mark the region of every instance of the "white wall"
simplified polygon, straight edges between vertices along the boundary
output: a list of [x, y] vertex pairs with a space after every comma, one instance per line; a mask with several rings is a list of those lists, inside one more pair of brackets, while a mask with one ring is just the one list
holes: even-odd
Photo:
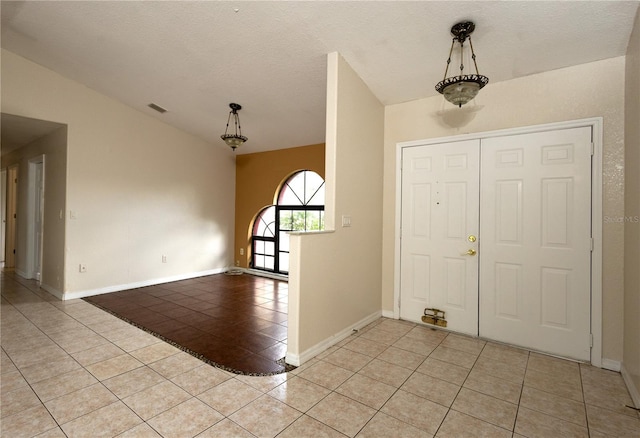
[[[382, 206], [382, 175], [384, 108], [349, 65], [335, 52], [328, 56], [327, 106], [325, 227], [333, 232], [291, 235], [291, 261], [289, 277], [289, 331], [287, 361], [294, 364], [301, 363], [351, 333], [352, 329], [380, 316], [381, 301], [380, 276], [382, 256], [381, 252]], [[351, 227], [341, 227], [343, 214], [351, 217]]]
[[[114, 290], [119, 288], [220, 271], [232, 265], [235, 164], [233, 153], [222, 144], [211, 144], [163, 123], [155, 118], [133, 109], [3, 49], [2, 52], [2, 112], [68, 124], [68, 136], [64, 292], [66, 298]], [[79, 273], [79, 263], [87, 265], [87, 273]], [[168, 263], [162, 263], [162, 255], [166, 255]]]
[[640, 407], [640, 221], [640, 157], [640, 104], [640, 9], [636, 15], [634, 27], [627, 50], [626, 63], [625, 130], [625, 207], [624, 216], [630, 220], [624, 223], [625, 228], [624, 299], [624, 348], [622, 372], [633, 398], [636, 407]]
[[62, 126], [50, 134], [11, 152], [2, 158], [2, 167], [8, 167], [14, 164], [18, 165], [18, 192], [17, 197], [18, 211], [16, 251], [16, 271], [30, 275], [30, 264], [27, 259], [28, 231], [28, 194], [29, 160], [35, 157], [44, 155], [45, 186], [44, 197], [43, 225], [42, 261], [41, 283], [42, 287], [58, 295], [62, 293], [64, 281], [64, 258], [65, 226], [64, 217], [60, 218], [60, 213], [65, 211], [67, 147], [67, 126]]
[[[624, 212], [624, 70], [625, 58], [619, 57], [488, 85], [480, 93], [474, 102], [460, 109], [446, 102], [439, 96], [385, 107], [385, 129], [382, 300], [383, 311], [392, 313], [394, 308], [394, 252], [396, 176], [396, 146], [398, 142], [440, 137], [602, 116], [604, 120], [603, 171], [603, 213], [609, 217], [621, 217]], [[623, 312], [623, 271], [624, 225], [614, 222], [606, 222], [603, 227], [603, 358], [610, 360], [609, 366], [619, 365], [622, 358]]]

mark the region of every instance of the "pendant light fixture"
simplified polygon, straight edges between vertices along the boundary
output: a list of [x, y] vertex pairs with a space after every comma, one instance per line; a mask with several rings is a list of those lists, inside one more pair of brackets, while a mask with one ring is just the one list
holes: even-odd
[[[242, 135], [238, 111], [242, 108], [240, 104], [234, 103], [230, 103], [229, 106], [231, 110], [229, 114], [225, 132], [221, 137], [230, 148], [235, 151], [235, 149], [245, 143], [248, 139], [247, 137]], [[232, 118], [234, 122], [235, 130], [233, 134], [228, 133], [229, 129], [229, 124]]]
[[[487, 77], [479, 74], [476, 59], [471, 40], [471, 35], [475, 28], [474, 22], [461, 22], [454, 25], [451, 29], [451, 33], [453, 37], [452, 43], [443, 80], [436, 84], [435, 89], [444, 96], [446, 100], [460, 107], [476, 97], [477, 93], [490, 81]], [[460, 44], [460, 74], [457, 76], [447, 77], [449, 66], [451, 62], [451, 58], [456, 41]], [[471, 58], [474, 64], [476, 72], [475, 74], [464, 74], [464, 42], [468, 39], [471, 52]]]

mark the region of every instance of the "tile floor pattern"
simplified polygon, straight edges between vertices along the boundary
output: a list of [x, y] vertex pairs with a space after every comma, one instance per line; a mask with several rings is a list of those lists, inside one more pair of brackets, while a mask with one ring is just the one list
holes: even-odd
[[282, 281], [249, 275], [232, 275], [218, 274], [153, 286], [94, 296], [85, 299], [161, 336], [165, 339], [184, 347], [229, 370], [242, 373], [271, 374], [285, 371], [284, 361], [278, 362], [286, 355], [288, 283]]
[[619, 374], [488, 342], [422, 327], [411, 323], [381, 318], [292, 372], [265, 377], [239, 376], [209, 365], [81, 300], [58, 301], [29, 282], [3, 273], [1, 308], [1, 376], [0, 435], [4, 437], [266, 437], [511, 437], [640, 437], [640, 416], [624, 405], [632, 402]]

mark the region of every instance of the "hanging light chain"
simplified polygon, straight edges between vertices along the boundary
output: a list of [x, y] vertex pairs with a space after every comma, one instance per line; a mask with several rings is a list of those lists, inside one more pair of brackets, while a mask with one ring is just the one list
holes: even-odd
[[464, 58], [464, 40], [461, 40], [460, 43], [460, 75], [463, 75], [464, 73], [464, 62], [463, 64]]
[[471, 57], [474, 63], [476, 71], [476, 74], [480, 75], [479, 74], [476, 58], [473, 47], [471, 39], [471, 35], [467, 38], [469, 39], [469, 43], [472, 55]]
[[232, 112], [229, 112], [228, 118], [226, 126], [225, 133], [224, 135], [227, 135], [228, 133], [229, 122], [231, 118]]
[[447, 78], [448, 70], [449, 67], [451, 62], [451, 58], [456, 38], [453, 38], [452, 43], [450, 50], [449, 56], [446, 62], [446, 67], [443, 80]]
[[233, 113], [234, 113], [236, 129], [236, 133], [242, 136], [242, 134], [239, 117], [238, 113], [234, 109]]

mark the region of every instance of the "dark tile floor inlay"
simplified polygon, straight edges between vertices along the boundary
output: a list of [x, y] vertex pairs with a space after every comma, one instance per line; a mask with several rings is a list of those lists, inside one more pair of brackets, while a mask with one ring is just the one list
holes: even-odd
[[245, 374], [272, 374], [285, 372], [284, 357], [286, 353], [288, 284], [283, 281], [249, 275], [231, 275], [219, 274], [158, 285], [88, 297], [84, 299], [180, 347], [230, 371]]

